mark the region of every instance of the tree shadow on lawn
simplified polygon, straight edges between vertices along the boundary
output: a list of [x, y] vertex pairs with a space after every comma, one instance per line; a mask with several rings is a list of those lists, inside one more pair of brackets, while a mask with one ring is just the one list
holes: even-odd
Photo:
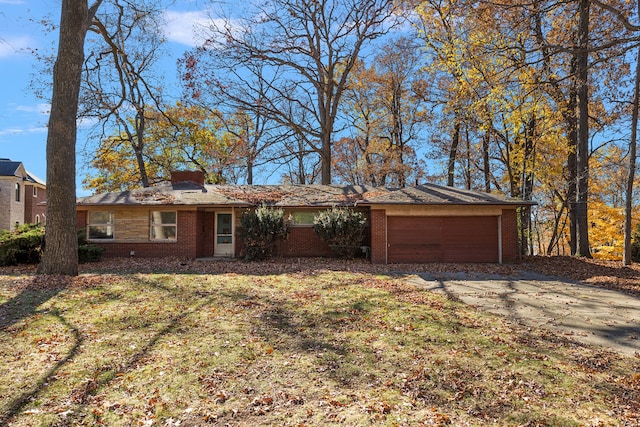
[[64, 276], [35, 276], [29, 279], [29, 283], [14, 297], [0, 305], [0, 331], [5, 330], [21, 320], [29, 317], [36, 313], [39, 306], [48, 301], [69, 286], [72, 282], [72, 278]]
[[[171, 317], [167, 324], [156, 332], [139, 351], [129, 357], [126, 363], [122, 363], [117, 370], [111, 371], [112, 375], [103, 375], [102, 378], [90, 379], [72, 392], [74, 401], [83, 404], [87, 403], [89, 396], [94, 395], [101, 389], [123, 374], [135, 368], [140, 361], [153, 349], [161, 338], [175, 331], [179, 326], [182, 320], [204, 306], [211, 303], [210, 299], [203, 298], [197, 291], [192, 294], [199, 304], [192, 304], [189, 309], [183, 311]], [[84, 341], [82, 331], [68, 322], [56, 308], [47, 310], [46, 314], [53, 316], [72, 333], [74, 343], [66, 355], [52, 366], [48, 371], [37, 380], [33, 387], [12, 400], [0, 413], [0, 425], [6, 425], [15, 417], [49, 385], [56, 380], [57, 373], [68, 363], [81, 354], [81, 348]], [[28, 285], [21, 293], [11, 300], [0, 306], [1, 310], [10, 310], [10, 315], [3, 317], [0, 331], [5, 329], [22, 319], [38, 313], [37, 307], [52, 298], [68, 286], [59, 286], [44, 288], [38, 283], [37, 276], [33, 281], [34, 285]], [[174, 289], [155, 282], [137, 279], [137, 283], [141, 286], [152, 287], [171, 294], [185, 297], [183, 290]], [[57, 283], [69, 285], [71, 278], [64, 278]], [[66, 416], [71, 418], [74, 414], [69, 412]]]
[[52, 366], [36, 383], [31, 389], [23, 393], [19, 396], [15, 398], [5, 407], [0, 415], [0, 425], [7, 425], [15, 416], [19, 414], [26, 405], [31, 401], [53, 380], [60, 369], [77, 355], [83, 342], [83, 338], [79, 330], [72, 325], [56, 310], [50, 310], [47, 314], [54, 316], [56, 319], [70, 330], [73, 336], [74, 341], [73, 345], [65, 357], [61, 359]]

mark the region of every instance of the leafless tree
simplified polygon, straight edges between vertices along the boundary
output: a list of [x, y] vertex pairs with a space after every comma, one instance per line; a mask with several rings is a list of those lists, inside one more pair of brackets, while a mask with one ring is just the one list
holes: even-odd
[[[337, 131], [337, 115], [348, 78], [358, 58], [372, 41], [387, 33], [397, 22], [394, 13], [394, 2], [390, 0], [325, 0], [311, 1], [289, 0], [271, 0], [261, 4], [246, 17], [234, 19], [222, 10], [207, 30], [208, 41], [197, 53], [186, 60], [186, 77], [207, 74], [206, 83], [209, 88], [253, 108], [302, 139], [306, 148], [320, 156], [322, 183], [331, 184], [331, 161], [333, 140]], [[306, 114], [289, 115], [288, 111], [302, 111]], [[208, 57], [213, 59], [208, 68], [203, 59]]]

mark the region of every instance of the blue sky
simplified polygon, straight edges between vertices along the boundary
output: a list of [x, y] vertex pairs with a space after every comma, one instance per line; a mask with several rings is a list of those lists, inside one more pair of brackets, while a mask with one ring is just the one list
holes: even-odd
[[[42, 179], [46, 179], [46, 146], [48, 113], [49, 107], [46, 101], [37, 98], [30, 89], [30, 82], [38, 66], [37, 60], [29, 51], [33, 48], [42, 52], [51, 51], [57, 42], [57, 34], [46, 33], [39, 22], [43, 19], [49, 19], [57, 25], [59, 21], [61, 0], [0, 0], [0, 157], [23, 162], [27, 170]], [[206, 22], [206, 15], [202, 10], [204, 1], [195, 0], [179, 0], [167, 13], [167, 36], [170, 55], [163, 61], [165, 79], [169, 85], [175, 84], [176, 72], [175, 63], [182, 53], [195, 44], [193, 29], [194, 24]], [[77, 169], [78, 195], [89, 194], [81, 189], [81, 182], [86, 172], [82, 163], [82, 157], [79, 153]], [[81, 127], [79, 131], [78, 149], [84, 147]]]

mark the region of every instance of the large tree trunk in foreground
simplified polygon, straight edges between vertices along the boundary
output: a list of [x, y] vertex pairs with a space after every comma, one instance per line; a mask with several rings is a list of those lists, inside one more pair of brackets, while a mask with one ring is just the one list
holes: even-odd
[[92, 15], [101, 1], [97, 0], [89, 11], [87, 0], [62, 0], [62, 7], [58, 51], [53, 73], [53, 89], [51, 111], [49, 120], [47, 142], [47, 209], [46, 242], [45, 248], [38, 272], [44, 274], [78, 275], [78, 264], [76, 221], [76, 123], [81, 76], [84, 59], [84, 45], [85, 37]]

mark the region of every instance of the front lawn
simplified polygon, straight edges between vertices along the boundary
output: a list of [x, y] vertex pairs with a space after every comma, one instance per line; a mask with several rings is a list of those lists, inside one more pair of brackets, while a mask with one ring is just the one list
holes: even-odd
[[396, 277], [377, 272], [341, 271], [310, 265], [282, 269], [272, 264], [221, 263], [205, 274], [191, 263], [167, 261], [165, 272], [135, 272], [135, 265], [124, 262], [115, 269], [88, 270], [74, 279], [36, 277], [30, 271], [4, 270], [0, 277], [0, 425], [21, 426], [47, 425], [166, 426], [224, 425], [241, 426], [270, 425], [310, 426], [331, 425], [580, 426], [637, 425], [640, 421], [640, 360], [585, 348], [546, 331], [525, 328], [429, 292], [417, 290]]

